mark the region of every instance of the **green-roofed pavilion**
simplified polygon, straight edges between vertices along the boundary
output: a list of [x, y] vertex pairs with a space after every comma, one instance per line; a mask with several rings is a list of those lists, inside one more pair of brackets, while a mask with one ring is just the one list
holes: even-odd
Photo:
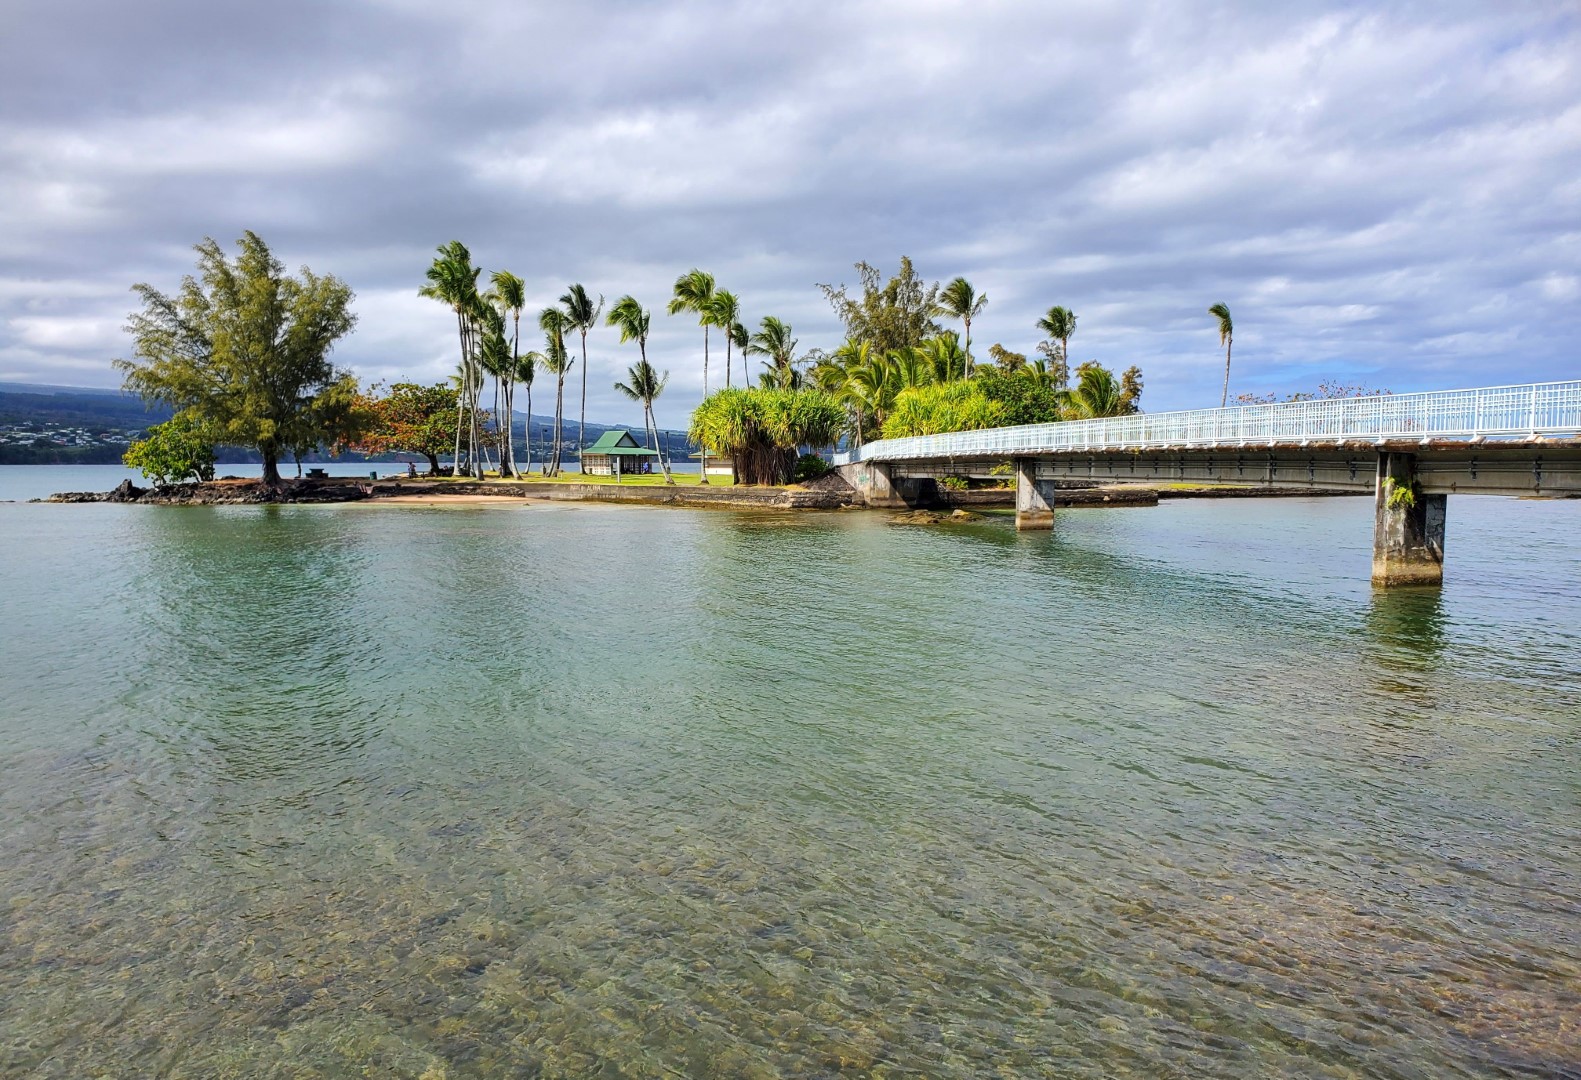
[[595, 443], [585, 449], [581, 455], [581, 468], [584, 473], [595, 475], [613, 475], [617, 477], [626, 474], [651, 472], [652, 463], [660, 457], [658, 452], [640, 445], [627, 429], [613, 429], [604, 432]]

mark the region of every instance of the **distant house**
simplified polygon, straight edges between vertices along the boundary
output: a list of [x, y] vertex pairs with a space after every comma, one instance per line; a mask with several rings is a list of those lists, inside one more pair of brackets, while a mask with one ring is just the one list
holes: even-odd
[[617, 476], [636, 473], [651, 472], [653, 463], [659, 458], [659, 452], [640, 446], [628, 430], [615, 429], [604, 432], [595, 443], [584, 450], [581, 456], [581, 469], [585, 474]]
[[[708, 477], [728, 477], [733, 484], [737, 480], [732, 456], [709, 453], [706, 460], [706, 468], [704, 475]], [[691, 454], [691, 459], [696, 460], [701, 459], [702, 454]]]

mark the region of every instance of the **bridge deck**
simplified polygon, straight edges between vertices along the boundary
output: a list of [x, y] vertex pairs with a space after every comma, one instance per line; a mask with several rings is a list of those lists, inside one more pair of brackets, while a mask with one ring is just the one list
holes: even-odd
[[1403, 442], [1428, 451], [1443, 443], [1468, 444], [1534, 440], [1542, 436], [1581, 436], [1581, 380], [1463, 390], [1296, 402], [1185, 411], [960, 432], [873, 442], [836, 456], [836, 463], [994, 460], [1117, 451], [1168, 450], [1192, 453], [1253, 450], [1383, 448]]

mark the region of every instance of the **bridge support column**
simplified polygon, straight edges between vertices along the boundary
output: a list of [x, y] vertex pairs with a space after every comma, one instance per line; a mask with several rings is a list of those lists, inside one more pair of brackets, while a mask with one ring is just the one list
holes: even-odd
[[1057, 488], [1057, 479], [1039, 479], [1036, 475], [1036, 459], [1016, 459], [1014, 463], [1016, 479], [1016, 530], [1052, 530], [1054, 521], [1055, 492]]
[[1379, 454], [1375, 500], [1375, 525], [1372, 582], [1375, 587], [1438, 585], [1442, 584], [1447, 496], [1422, 494], [1417, 478], [1416, 454], [1383, 451]]

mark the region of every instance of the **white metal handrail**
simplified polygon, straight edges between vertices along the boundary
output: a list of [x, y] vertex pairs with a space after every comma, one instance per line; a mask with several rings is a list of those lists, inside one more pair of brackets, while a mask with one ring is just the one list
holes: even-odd
[[1233, 447], [1269, 443], [1505, 438], [1581, 433], [1581, 380], [1483, 388], [1291, 402], [1133, 415], [1107, 419], [1059, 422], [876, 441], [833, 456], [836, 465], [867, 461], [1026, 456], [1036, 454], [1140, 449]]

